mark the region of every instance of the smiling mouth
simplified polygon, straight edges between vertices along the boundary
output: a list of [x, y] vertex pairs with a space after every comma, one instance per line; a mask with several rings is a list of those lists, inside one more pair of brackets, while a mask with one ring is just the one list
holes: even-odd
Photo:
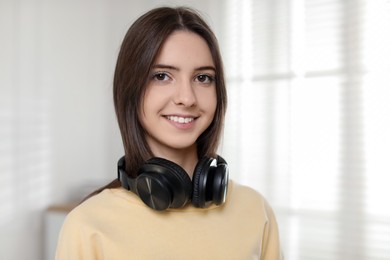
[[175, 122], [175, 123], [186, 124], [193, 122], [196, 118], [192, 117], [188, 117], [172, 116], [164, 116], [169, 120]]

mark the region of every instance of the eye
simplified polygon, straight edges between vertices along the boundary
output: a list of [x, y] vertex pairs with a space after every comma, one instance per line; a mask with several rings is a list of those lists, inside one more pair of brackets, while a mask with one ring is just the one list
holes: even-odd
[[170, 79], [170, 78], [167, 73], [163, 72], [157, 72], [152, 75], [152, 79], [154, 79], [158, 81], [166, 81]]
[[211, 83], [216, 79], [213, 76], [205, 74], [199, 74], [201, 75], [197, 75], [195, 80], [202, 83]]

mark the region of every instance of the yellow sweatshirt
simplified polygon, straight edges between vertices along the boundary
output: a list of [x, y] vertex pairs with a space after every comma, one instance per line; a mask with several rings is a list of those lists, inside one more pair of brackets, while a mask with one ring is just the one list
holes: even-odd
[[203, 209], [195, 208], [190, 205], [180, 209], [171, 209], [161, 212], [155, 211], [149, 208], [134, 194], [122, 188], [112, 189], [107, 189], [87, 200], [69, 213], [63, 225], [59, 238], [56, 255], [56, 260], [82, 260], [102, 259], [123, 260], [134, 259], [139, 260], [182, 259], [216, 260], [221, 259], [226, 260], [230, 259], [235, 260], [258, 259], [271, 260], [282, 259], [280, 249], [277, 223], [271, 208], [260, 194], [250, 188], [230, 182], [226, 202], [223, 206], [213, 206]]

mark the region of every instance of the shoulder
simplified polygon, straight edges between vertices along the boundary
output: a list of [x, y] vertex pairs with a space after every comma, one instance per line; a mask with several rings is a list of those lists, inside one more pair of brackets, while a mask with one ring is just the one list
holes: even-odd
[[66, 217], [65, 221], [63, 225], [63, 229], [70, 230], [74, 230], [76, 231], [81, 229], [79, 228], [85, 228], [89, 225], [90, 221], [95, 219], [104, 208], [103, 204], [106, 200], [105, 189], [102, 192], [91, 197], [86, 200], [71, 210]]
[[109, 228], [108, 224], [109, 220], [104, 220], [109, 216], [110, 209], [108, 206], [112, 200], [109, 190], [103, 190], [102, 192], [91, 197], [73, 209], [66, 217], [61, 229], [57, 243], [56, 259], [96, 259], [100, 251], [99, 246], [99, 233]]
[[[231, 188], [230, 201], [231, 207], [235, 208], [235, 211], [245, 212], [243, 219], [245, 218], [247, 223], [255, 223], [260, 224], [260, 232], [262, 235], [262, 248], [261, 252], [262, 256], [261, 259], [282, 259], [280, 246], [278, 225], [276, 219], [273, 209], [261, 193], [248, 186], [242, 185], [233, 182], [229, 184]], [[251, 225], [251, 229], [255, 229], [255, 225]]]
[[90, 245], [103, 233], [110, 232], [112, 224], [117, 222], [117, 217], [126, 214], [121, 214], [125, 204], [130, 204], [125, 199], [117, 194], [123, 192], [119, 189], [106, 189], [83, 202], [73, 209], [66, 217], [61, 229], [58, 242], [58, 251], [64, 251], [68, 247], [80, 248], [82, 244], [84, 247]]
[[230, 181], [229, 186], [229, 190], [228, 199], [233, 203], [238, 203], [241, 205], [253, 208], [263, 208], [267, 206], [268, 204], [266, 200], [262, 194], [256, 190], [248, 186], [240, 184], [236, 182], [232, 181]]
[[115, 221], [116, 216], [118, 211], [120, 211], [124, 204], [126, 204], [126, 198], [121, 197], [119, 193], [123, 192], [119, 189], [106, 189], [99, 193], [89, 198], [80, 204], [71, 211], [67, 216], [65, 220], [64, 225], [68, 228], [81, 226], [84, 230], [89, 227], [94, 227], [102, 225], [111, 221]]
[[264, 198], [259, 192], [254, 189], [250, 187], [239, 183], [234, 181], [230, 181], [229, 184], [229, 188], [234, 196], [241, 196], [252, 199], [259, 200], [264, 200]]
[[84, 216], [97, 211], [105, 209], [105, 205], [110, 204], [111, 199], [112, 201], [111, 195], [108, 189], [105, 189], [99, 193], [89, 198], [81, 203], [70, 212], [68, 216], [70, 217], [79, 218], [83, 218]]
[[267, 222], [271, 219], [275, 219], [274, 213], [271, 207], [265, 197], [258, 191], [248, 186], [240, 184], [231, 180], [229, 184], [229, 189], [227, 199], [227, 204], [231, 207], [237, 210], [244, 212], [250, 212], [252, 216], [258, 217], [258, 219], [262, 219]]

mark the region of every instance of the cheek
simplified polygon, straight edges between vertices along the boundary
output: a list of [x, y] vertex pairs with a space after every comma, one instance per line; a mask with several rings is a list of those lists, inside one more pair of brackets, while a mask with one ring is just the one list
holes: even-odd
[[202, 109], [205, 113], [206, 112], [208, 119], [208, 124], [212, 124], [211, 123], [214, 119], [216, 114], [217, 104], [217, 96], [214, 90], [204, 94], [202, 98], [203, 102], [202, 103]]
[[148, 115], [150, 112], [150, 96], [148, 92], [149, 91], [146, 91], [141, 99], [140, 106], [139, 114], [138, 116], [141, 124], [143, 128], [145, 128], [145, 124], [147, 120]]
[[214, 115], [216, 110], [217, 104], [217, 95], [215, 89], [211, 92], [212, 93], [207, 94], [207, 103], [209, 107], [209, 110], [212, 111], [213, 111], [213, 115]]
[[148, 87], [145, 92], [142, 98], [141, 105], [141, 116], [144, 117], [145, 117], [145, 115], [149, 114], [152, 109], [153, 111], [153, 108], [156, 103], [156, 96], [152, 90]]

